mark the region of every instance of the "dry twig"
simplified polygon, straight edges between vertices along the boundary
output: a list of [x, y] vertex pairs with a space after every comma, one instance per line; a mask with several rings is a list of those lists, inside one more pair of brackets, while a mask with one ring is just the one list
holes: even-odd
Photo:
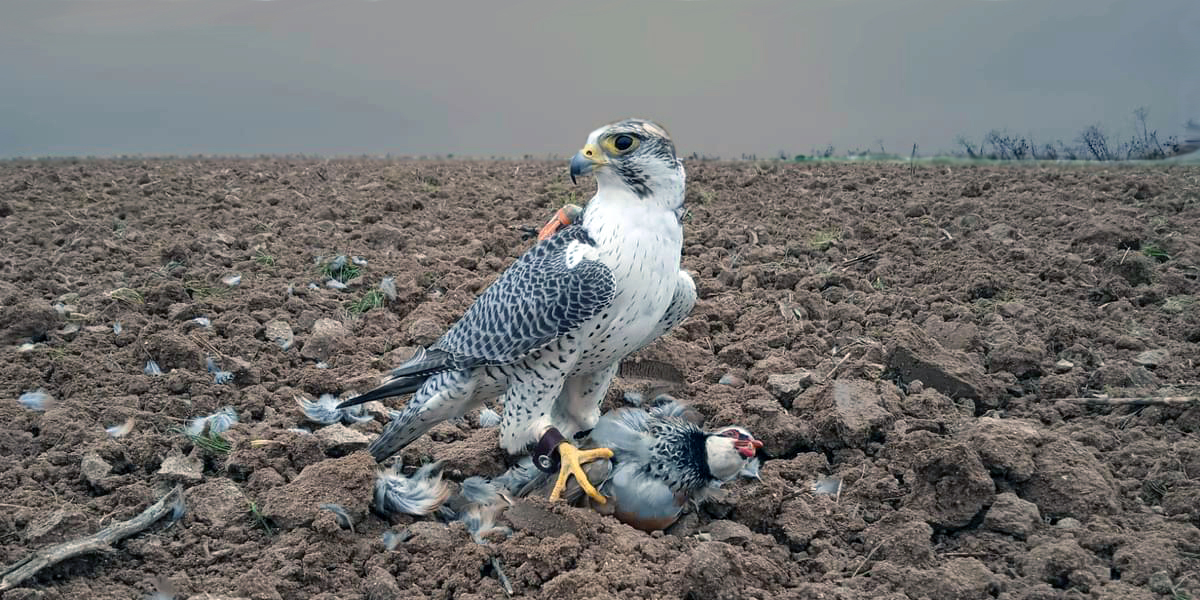
[[44, 548], [5, 568], [0, 579], [0, 592], [12, 589], [42, 570], [79, 555], [95, 552], [110, 552], [114, 543], [147, 529], [164, 516], [172, 512], [175, 502], [183, 493], [182, 486], [176, 486], [173, 490], [135, 517], [126, 521], [116, 523], [89, 536]]

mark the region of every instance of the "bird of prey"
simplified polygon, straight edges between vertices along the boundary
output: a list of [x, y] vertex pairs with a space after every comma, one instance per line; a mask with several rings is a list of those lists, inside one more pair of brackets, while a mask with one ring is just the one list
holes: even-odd
[[381, 386], [342, 404], [346, 406], [408, 393], [414, 396], [368, 448], [378, 462], [387, 459], [442, 420], [458, 418], [492, 398], [503, 397], [500, 445], [511, 455], [530, 453], [539, 470], [559, 473], [551, 499], [558, 499], [572, 474], [588, 495], [601, 504], [605, 500], [585, 478], [581, 464], [612, 455], [605, 447], [581, 451], [568, 440], [592, 430], [600, 416], [600, 404], [622, 359], [652, 342], [682, 321], [695, 305], [696, 291], [692, 278], [680, 269], [685, 173], [667, 130], [648, 120], [628, 119], [597, 128], [570, 162], [571, 179], [590, 173], [597, 178], [597, 192], [573, 223], [545, 235], [478, 297], [473, 305], [439, 340], [392, 371]]
[[[614, 457], [589, 464], [586, 470], [608, 502], [592, 506], [599, 512], [613, 515], [621, 521], [643, 531], [665, 529], [675, 522], [689, 502], [699, 504], [714, 490], [753, 466], [763, 444], [741, 427], [726, 427], [711, 431], [701, 430], [699, 416], [679, 403], [672, 401], [649, 410], [627, 407], [614, 410], [604, 415], [589, 435], [588, 443], [612, 449]], [[549, 484], [548, 475], [538, 473], [527, 458], [492, 482], [517, 497], [525, 496]], [[568, 500], [581, 495], [573, 486], [567, 493]]]

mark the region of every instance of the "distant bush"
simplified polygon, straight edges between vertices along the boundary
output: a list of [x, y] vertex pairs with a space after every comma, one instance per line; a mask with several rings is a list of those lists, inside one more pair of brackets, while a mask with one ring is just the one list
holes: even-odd
[[[1139, 129], [1126, 141], [1119, 141], [1104, 130], [1100, 124], [1094, 124], [1084, 129], [1072, 143], [1068, 144], [1060, 140], [1053, 143], [1038, 144], [1030, 137], [1010, 134], [1006, 131], [994, 130], [988, 132], [977, 146], [962, 135], [955, 140], [962, 149], [957, 155], [972, 159], [1009, 160], [1084, 160], [1107, 161], [1132, 160], [1158, 160], [1192, 152], [1200, 148], [1200, 139], [1181, 140], [1177, 135], [1160, 140], [1157, 131], [1149, 130], [1146, 123], [1149, 111], [1143, 107], [1133, 111]], [[1200, 126], [1189, 121], [1188, 130], [1200, 134]]]

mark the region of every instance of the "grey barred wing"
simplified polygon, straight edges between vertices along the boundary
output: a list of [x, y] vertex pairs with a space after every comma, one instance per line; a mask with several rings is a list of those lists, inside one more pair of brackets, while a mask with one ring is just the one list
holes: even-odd
[[592, 245], [592, 241], [581, 227], [572, 226], [537, 244], [529, 250], [480, 295], [464, 315], [432, 348], [450, 353], [461, 368], [510, 363], [572, 331], [599, 314], [611, 304], [615, 291], [613, 277], [608, 267], [598, 261], [583, 259], [572, 267], [567, 266], [567, 250], [574, 244]]

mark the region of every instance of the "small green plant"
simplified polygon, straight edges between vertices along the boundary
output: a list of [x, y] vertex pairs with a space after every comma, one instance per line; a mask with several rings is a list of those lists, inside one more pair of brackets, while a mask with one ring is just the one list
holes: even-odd
[[876, 277], [871, 284], [872, 288], [878, 291], [882, 291], [882, 290], [886, 289], [886, 284], [881, 277]]
[[1196, 297], [1185, 295], [1170, 296], [1163, 302], [1162, 310], [1171, 313], [1183, 313], [1191, 310], [1197, 301]]
[[561, 202], [561, 206], [565, 206], [569, 204], [579, 204], [580, 198], [579, 194], [574, 190], [569, 190]]
[[197, 280], [188, 280], [184, 282], [184, 288], [194, 300], [202, 300], [221, 296], [229, 289], [226, 287], [216, 287], [208, 285], [205, 281], [196, 279]]
[[362, 297], [355, 301], [350, 302], [347, 309], [351, 314], [362, 314], [367, 312], [372, 309], [381, 307], [384, 303], [384, 294], [379, 289], [372, 289], [364, 294]]
[[225, 455], [231, 451], [231, 444], [218, 433], [214, 433], [194, 434], [183, 432], [194, 445], [212, 454]]
[[1170, 255], [1162, 248], [1155, 244], [1147, 244], [1142, 249], [1142, 253], [1146, 256], [1151, 258], [1159, 262], [1166, 262], [1171, 259]]
[[705, 187], [697, 185], [693, 186], [697, 193], [698, 199], [696, 203], [705, 205], [710, 203], [717, 199], [717, 194], [713, 191]]
[[173, 271], [184, 266], [184, 262], [172, 260], [150, 274], [153, 276], [163, 278], [170, 276]]
[[815, 232], [809, 240], [809, 247], [815, 250], [822, 251], [827, 250], [837, 242], [841, 240], [843, 236], [843, 232], [841, 228], [835, 227]]
[[344, 255], [338, 255], [322, 263], [319, 269], [322, 276], [328, 279], [333, 279], [345, 283], [360, 276], [362, 272], [361, 266], [355, 264]]
[[122, 302], [130, 306], [139, 306], [144, 304], [144, 298], [140, 292], [131, 288], [125, 287], [114, 290], [108, 294], [114, 299]]
[[268, 536], [275, 534], [274, 533], [273, 529], [258, 507], [256, 503], [252, 501], [248, 501], [249, 513], [256, 525], [264, 530]]
[[274, 256], [269, 254], [263, 249], [258, 249], [256, 252], [253, 260], [259, 265], [263, 267], [274, 267], [276, 263], [276, 260]]

